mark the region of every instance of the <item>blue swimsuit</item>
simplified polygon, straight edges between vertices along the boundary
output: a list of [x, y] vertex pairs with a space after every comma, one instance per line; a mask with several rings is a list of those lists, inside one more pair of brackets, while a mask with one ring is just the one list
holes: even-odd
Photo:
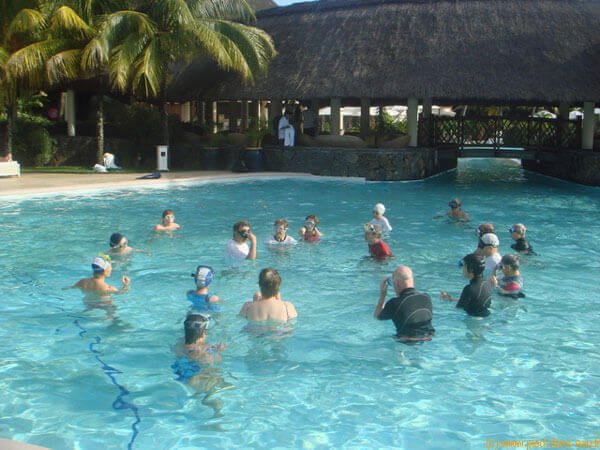
[[187, 291], [187, 299], [192, 303], [192, 307], [196, 310], [217, 312], [221, 311], [221, 307], [216, 304], [212, 304], [208, 301], [213, 294], [196, 294], [193, 290]]

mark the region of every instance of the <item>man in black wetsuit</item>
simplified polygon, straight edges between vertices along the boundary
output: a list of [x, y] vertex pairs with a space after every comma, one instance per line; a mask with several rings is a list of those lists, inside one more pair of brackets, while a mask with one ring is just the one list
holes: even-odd
[[432, 302], [429, 295], [420, 293], [415, 290], [412, 272], [410, 268], [402, 266], [395, 270], [391, 279], [397, 297], [391, 299], [384, 305], [389, 279], [382, 280], [380, 287], [380, 297], [374, 312], [374, 317], [379, 320], [393, 320], [396, 327], [396, 337], [404, 342], [431, 340], [435, 332], [432, 323]]
[[448, 293], [443, 291], [439, 294], [441, 300], [458, 302], [456, 307], [464, 309], [469, 315], [481, 317], [487, 317], [490, 313], [489, 309], [491, 302], [491, 284], [483, 279], [483, 274], [485, 266], [484, 258], [480, 255], [474, 253], [464, 257], [458, 264], [462, 268], [464, 277], [470, 279], [470, 283], [464, 287], [459, 300], [453, 297]]
[[527, 254], [533, 254], [535, 253], [529, 242], [525, 239], [526, 228], [522, 223], [518, 223], [514, 225], [509, 229], [510, 237], [516, 242], [510, 247], [520, 252]]

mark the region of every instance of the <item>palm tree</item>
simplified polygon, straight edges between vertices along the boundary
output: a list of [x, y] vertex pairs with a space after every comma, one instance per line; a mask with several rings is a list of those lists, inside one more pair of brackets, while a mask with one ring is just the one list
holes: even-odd
[[254, 12], [245, 0], [138, 0], [136, 10], [120, 11], [106, 16], [104, 35], [113, 42], [109, 72], [111, 85], [140, 98], [159, 102], [161, 106], [162, 144], [168, 145], [169, 137], [165, 94], [174, 64], [186, 64], [201, 56], [208, 58], [223, 69], [238, 73], [245, 81], [253, 81], [255, 75], [265, 71], [269, 60], [276, 53], [270, 36], [266, 32], [247, 24], [255, 20]]

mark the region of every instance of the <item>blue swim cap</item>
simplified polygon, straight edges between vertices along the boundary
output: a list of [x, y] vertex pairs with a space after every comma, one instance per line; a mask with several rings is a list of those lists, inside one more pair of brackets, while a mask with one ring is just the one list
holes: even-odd
[[199, 265], [196, 270], [192, 275], [195, 279], [197, 287], [202, 288], [207, 286], [211, 284], [213, 280], [214, 274], [212, 267], [203, 265]]

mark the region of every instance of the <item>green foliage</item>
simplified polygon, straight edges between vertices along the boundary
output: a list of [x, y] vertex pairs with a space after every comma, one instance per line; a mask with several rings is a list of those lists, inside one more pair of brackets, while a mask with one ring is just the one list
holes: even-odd
[[224, 133], [218, 133], [211, 135], [209, 141], [208, 146], [213, 147], [225, 147], [229, 145], [229, 141], [227, 135]]
[[[55, 140], [51, 138], [47, 128], [52, 122], [42, 117], [20, 112], [17, 117], [16, 126], [16, 133], [13, 145], [13, 157], [25, 166], [42, 166], [48, 163], [56, 153], [57, 149], [57, 145]], [[0, 115], [0, 127], [6, 127], [6, 114]]]
[[270, 133], [269, 122], [264, 119], [256, 120], [254, 117], [251, 121], [250, 127], [246, 133], [248, 140], [248, 146], [260, 147], [262, 145], [262, 141], [265, 136]]
[[402, 121], [398, 119], [395, 119], [389, 114], [385, 112], [377, 116], [375, 120], [375, 134], [380, 136], [383, 135], [407, 134], [407, 125], [406, 121]]

